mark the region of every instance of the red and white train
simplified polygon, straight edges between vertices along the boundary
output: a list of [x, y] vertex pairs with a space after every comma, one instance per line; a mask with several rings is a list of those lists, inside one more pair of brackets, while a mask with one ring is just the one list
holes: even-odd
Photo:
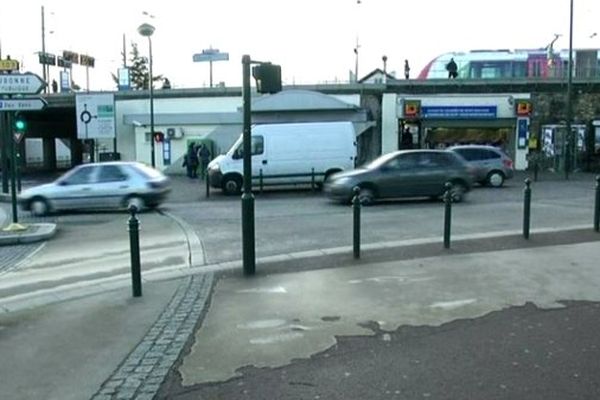
[[[447, 63], [453, 58], [458, 67], [458, 78], [469, 79], [500, 79], [523, 78], [560, 78], [565, 76], [568, 69], [569, 50], [549, 51], [542, 49], [529, 49], [503, 50], [475, 50], [467, 52], [456, 52], [440, 55], [427, 64], [416, 79], [437, 79], [448, 78]], [[600, 79], [600, 49], [573, 49], [574, 76]]]

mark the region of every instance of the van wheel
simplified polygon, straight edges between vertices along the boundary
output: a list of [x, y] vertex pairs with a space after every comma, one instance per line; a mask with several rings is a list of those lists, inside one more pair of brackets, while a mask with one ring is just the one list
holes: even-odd
[[236, 195], [241, 193], [241, 188], [242, 182], [241, 178], [240, 178], [236, 176], [229, 176], [224, 179], [224, 180], [222, 184], [222, 189], [225, 195]]

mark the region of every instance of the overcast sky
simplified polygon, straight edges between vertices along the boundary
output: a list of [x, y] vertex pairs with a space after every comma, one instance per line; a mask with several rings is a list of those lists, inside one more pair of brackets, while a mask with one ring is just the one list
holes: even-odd
[[[152, 37], [155, 74], [167, 75], [174, 87], [201, 87], [209, 84], [209, 63], [193, 63], [192, 56], [211, 46], [229, 54], [230, 60], [213, 63], [213, 83], [224, 81], [227, 86], [239, 86], [241, 82], [241, 56], [248, 53], [255, 60], [281, 64], [284, 84], [347, 81], [355, 66], [354, 48], [359, 37], [359, 77], [382, 65], [382, 55], [388, 56], [387, 69], [402, 75], [404, 59], [408, 59], [413, 77], [432, 59], [446, 52], [476, 49], [523, 48], [538, 48], [546, 46], [556, 34], [562, 34], [554, 48], [568, 48], [569, 0], [359, 0], [235, 0], [160, 1], [150, 0], [44, 0], [3, 1], [0, 13], [0, 40], [3, 58], [8, 54], [22, 62], [25, 70], [43, 75], [35, 54], [42, 48], [41, 5], [45, 7], [46, 51], [56, 54], [69, 50], [95, 57], [97, 66], [90, 72], [90, 90], [109, 90], [114, 88], [110, 74], [122, 64], [121, 53], [124, 33], [129, 53], [131, 41], [137, 42], [143, 56], [148, 54], [148, 41], [137, 33], [137, 27], [144, 22], [152, 23], [157, 29]], [[600, 48], [600, 0], [575, 0], [574, 25], [574, 47]], [[73, 71], [74, 81], [85, 88], [85, 68], [75, 65]], [[51, 77], [58, 79], [58, 67], [53, 67]]]

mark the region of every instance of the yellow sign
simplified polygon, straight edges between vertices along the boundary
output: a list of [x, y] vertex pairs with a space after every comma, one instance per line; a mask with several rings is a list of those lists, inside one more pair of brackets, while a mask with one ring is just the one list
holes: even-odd
[[0, 60], [0, 70], [3, 71], [15, 71], [19, 69], [19, 65], [18, 61], [9, 59], [7, 60]]

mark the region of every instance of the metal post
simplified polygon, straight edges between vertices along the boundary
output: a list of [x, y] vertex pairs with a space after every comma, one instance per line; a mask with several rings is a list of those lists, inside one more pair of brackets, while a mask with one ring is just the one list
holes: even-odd
[[524, 201], [524, 206], [523, 229], [523, 235], [525, 239], [529, 239], [530, 233], [530, 215], [531, 193], [531, 181], [529, 178], [525, 178]]
[[449, 250], [450, 246], [451, 224], [451, 220], [452, 196], [451, 194], [452, 184], [448, 182], [445, 185], [444, 202], [445, 206], [444, 221], [444, 248]]
[[208, 173], [207, 172], [205, 181], [206, 187], [206, 198], [209, 198], [210, 194], [210, 183], [208, 175]]
[[155, 153], [154, 130], [154, 105], [153, 82], [153, 68], [152, 45], [151, 38], [152, 37], [148, 36], [149, 46], [149, 85], [150, 107], [150, 113], [151, 147], [151, 165], [154, 169], [155, 165]]
[[569, 54], [568, 63], [567, 96], [566, 123], [566, 131], [567, 129], [565, 140], [566, 145], [565, 152], [565, 179], [569, 180], [569, 173], [571, 168], [574, 164], [575, 146], [575, 142], [573, 136], [571, 123], [573, 110], [572, 109], [572, 86], [573, 64], [573, 0], [570, 0], [570, 15]]
[[360, 189], [358, 186], [353, 188], [353, 192], [354, 194], [352, 202], [353, 214], [353, 255], [355, 259], [360, 259], [360, 222], [361, 206], [359, 197]]
[[[0, 123], [1, 137], [2, 141], [0, 143], [1, 166], [3, 171], [9, 171], [9, 158], [8, 146], [10, 142], [11, 138], [10, 131], [10, 127], [8, 121], [8, 112], [0, 112]], [[2, 192], [6, 194], [9, 192], [9, 174], [2, 173]]]
[[[45, 60], [46, 53], [45, 48], [45, 17], [44, 6], [41, 6], [41, 18], [42, 40], [42, 55], [44, 58], [44, 62]], [[48, 81], [46, 71], [46, 64], [42, 64], [43, 72], [43, 76], [44, 86], [43, 90], [45, 94], [47, 91], [47, 86], [48, 88], [47, 81]]]
[[16, 168], [17, 188], [17, 193], [20, 193], [22, 188], [21, 181], [21, 158], [20, 151], [17, 147], [16, 154]]
[[[12, 222], [17, 225], [18, 221], [17, 202], [16, 195], [16, 144], [13, 135], [8, 134], [8, 138], [10, 147], [10, 174], [11, 192], [12, 214]], [[15, 124], [11, 114], [9, 116], [9, 121], [8, 126], [11, 127]]]
[[315, 189], [315, 171], [313, 167], [311, 170], [311, 190], [314, 191]]
[[597, 175], [595, 179], [596, 179], [595, 194], [594, 221], [594, 228], [595, 232], [600, 232], [600, 175]]
[[137, 207], [133, 206], [128, 207], [131, 215], [128, 221], [128, 228], [130, 239], [131, 267], [133, 297], [142, 297], [142, 292], [141, 272], [140, 259], [139, 236], [139, 221], [136, 216]]
[[243, 268], [244, 274], [249, 276], [255, 274], [255, 237], [254, 214], [254, 197], [251, 190], [252, 185], [251, 154], [251, 106], [250, 83], [250, 69], [251, 59], [249, 55], [242, 56], [243, 72], [243, 86], [242, 90], [243, 94], [243, 192], [241, 200], [242, 206], [242, 235], [243, 257]]
[[263, 189], [263, 172], [262, 168], [260, 169], [259, 170], [259, 190], [262, 195]]

